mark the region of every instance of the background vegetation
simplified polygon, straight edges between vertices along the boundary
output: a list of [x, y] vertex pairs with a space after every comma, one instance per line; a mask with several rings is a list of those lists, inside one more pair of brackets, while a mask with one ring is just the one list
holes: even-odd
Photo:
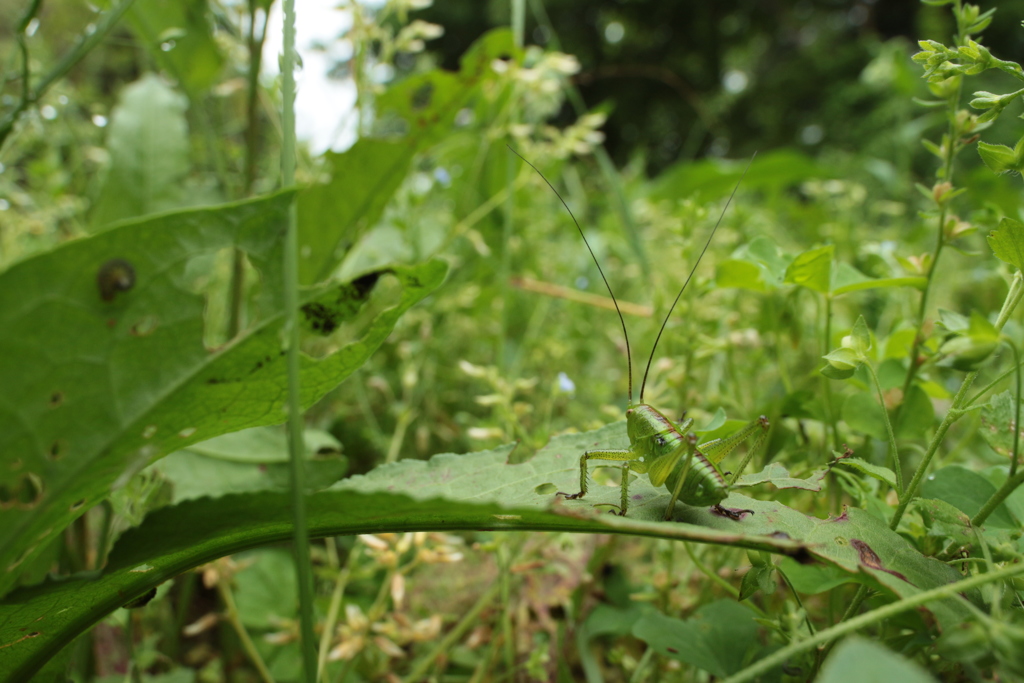
[[[868, 676], [953, 680], [1024, 680], [1018, 406], [1024, 228], [1020, 219], [1020, 66], [999, 60], [1019, 50], [1021, 5], [981, 9], [961, 3], [799, 3], [769, 10], [760, 3], [438, 3], [404, 0], [344, 6], [352, 19], [334, 75], [355, 83], [358, 140], [345, 152], [300, 152], [297, 190], [280, 187], [280, 92], [261, 64], [267, 3], [121, 1], [99, 7], [57, 2], [0, 7], [4, 84], [0, 112], [0, 607], [0, 680], [59, 680], [232, 681], [302, 679], [295, 577], [286, 545], [290, 528], [284, 432], [280, 237], [293, 201], [299, 226], [306, 424], [320, 680], [863, 680]], [[673, 417], [686, 413], [709, 439], [765, 414], [771, 435], [726, 505], [755, 512], [739, 522], [684, 505], [674, 523], [660, 521], [669, 494], [638, 477], [628, 517], [604, 514], [618, 496], [616, 468], [591, 468], [592, 494], [577, 502], [555, 498], [578, 484], [578, 455], [595, 444], [623, 445], [627, 368], [622, 333], [596, 267], [559, 199], [506, 145], [540, 167], [574, 211], [621, 304], [632, 344], [635, 386], [662, 322], [753, 151], [758, 153], [657, 349], [643, 399]]]

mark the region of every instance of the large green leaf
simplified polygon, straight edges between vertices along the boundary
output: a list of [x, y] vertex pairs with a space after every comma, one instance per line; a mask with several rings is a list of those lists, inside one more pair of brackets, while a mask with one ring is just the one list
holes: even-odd
[[748, 662], [756, 658], [756, 653], [763, 648], [758, 637], [760, 628], [755, 621], [756, 613], [744, 604], [730, 600], [719, 600], [702, 606], [686, 619], [678, 619], [654, 612], [641, 616], [633, 626], [632, 635], [647, 643], [661, 655], [704, 669], [716, 677], [725, 677], [737, 672]]
[[[126, 224], [23, 262], [0, 275], [0, 491], [0, 595], [19, 579], [18, 568], [72, 521], [153, 460], [199, 441], [242, 428], [283, 422], [286, 375], [282, 337], [280, 249], [290, 195], [282, 195], [208, 209], [169, 214]], [[397, 303], [374, 315], [359, 339], [320, 359], [302, 358], [302, 403], [307, 406], [341, 383], [385, 340], [401, 313], [440, 285], [447, 267], [436, 260], [415, 268], [398, 267], [366, 275], [349, 284], [328, 286], [303, 292], [307, 325], [325, 332], [353, 316], [368, 299], [378, 279], [388, 272], [402, 284]], [[264, 292], [262, 322], [232, 343], [213, 350], [203, 346], [203, 299], [188, 291], [187, 264], [196, 256], [236, 246], [244, 250], [261, 274]], [[103, 278], [133, 270], [124, 292]]]
[[[670, 493], [652, 487], [644, 476], [633, 483], [630, 513], [624, 518], [602, 512], [594, 504], [618, 501], [618, 488], [594, 485], [585, 500], [565, 501], [553, 492], [572, 490], [578, 485], [578, 454], [587, 448], [621, 446], [626, 439], [624, 422], [592, 432], [560, 436], [526, 462], [511, 465], [512, 446], [467, 455], [441, 454], [428, 461], [408, 460], [380, 467], [366, 475], [350, 478], [307, 498], [310, 536], [429, 530], [529, 530], [622, 533], [727, 545], [790, 555], [803, 562], [823, 562], [851, 581], [859, 581], [902, 597], [957, 580], [956, 570], [921, 554], [882, 521], [861, 510], [851, 508], [838, 517], [821, 520], [773, 501], [760, 501], [733, 493], [723, 505], [754, 511], [737, 521], [704, 508], [676, 505], [675, 523], [662, 521]], [[290, 497], [284, 492], [260, 492], [194, 500], [158, 510], [120, 538], [104, 571], [17, 590], [0, 603], [0, 645], [0, 669], [30, 673], [79, 633], [116, 608], [182, 572], [226, 554], [292, 538]], [[950, 599], [930, 606], [943, 626], [966, 619], [965, 607]]]
[[347, 251], [382, 215], [384, 208], [404, 179], [415, 155], [451, 130], [456, 114], [465, 106], [490, 67], [491, 61], [503, 55], [516, 55], [510, 30], [499, 29], [486, 34], [467, 51], [458, 74], [434, 69], [407, 79], [387, 90], [375, 103], [384, 128], [403, 133], [400, 138], [386, 139], [362, 138], [347, 152], [325, 154], [323, 173], [329, 180], [300, 193], [297, 209], [300, 247], [300, 278], [303, 283], [317, 282], [329, 275]]
[[181, 181], [188, 170], [189, 139], [185, 114], [188, 102], [184, 96], [176, 92], [155, 75], [150, 74], [125, 87], [114, 110], [107, 132], [107, 148], [110, 155], [110, 164], [102, 189], [90, 215], [91, 224], [97, 228], [121, 219], [132, 218], [180, 207], [182, 198]]
[[818, 683], [885, 683], [898, 680], [902, 683], [932, 683], [936, 680], [918, 664], [874, 642], [858, 637], [851, 637], [843, 641], [825, 663], [817, 679]]

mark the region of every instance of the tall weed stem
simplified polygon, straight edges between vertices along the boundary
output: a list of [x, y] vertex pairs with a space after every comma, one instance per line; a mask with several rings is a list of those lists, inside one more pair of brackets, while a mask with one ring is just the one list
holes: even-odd
[[[962, 415], [967, 404], [967, 393], [980, 372], [976, 370], [968, 373], [965, 377], [951, 404], [950, 408], [930, 441], [928, 448], [917, 469], [908, 487], [900, 498], [898, 506], [890, 524], [891, 529], [896, 530], [909, 503], [914, 497], [935, 454], [952, 424]], [[996, 329], [1001, 330], [1024, 294], [1024, 279], [1019, 271], [1014, 275], [1010, 288], [995, 325]]]

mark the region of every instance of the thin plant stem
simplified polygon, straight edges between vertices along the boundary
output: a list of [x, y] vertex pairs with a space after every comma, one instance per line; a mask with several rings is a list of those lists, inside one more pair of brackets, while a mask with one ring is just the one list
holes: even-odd
[[[914, 325], [915, 333], [909, 356], [909, 362], [902, 389], [902, 395], [905, 399], [921, 366], [918, 360], [920, 350], [925, 340], [923, 329], [928, 306], [929, 296], [940, 257], [945, 245], [944, 231], [947, 218], [949, 205], [948, 200], [941, 203], [938, 219], [935, 245], [926, 277], [926, 283], [921, 295]], [[948, 145], [942, 168], [936, 176], [947, 182], [952, 183], [955, 157], [963, 146], [960, 141], [961, 136], [957, 128], [957, 109], [961, 100], [962, 80], [958, 84], [955, 92], [948, 98], [948, 108], [946, 113], [948, 121], [947, 133]], [[954, 13], [958, 18], [958, 30], [954, 40], [957, 45], [963, 45], [965, 37], [959, 19], [959, 0], [956, 1], [957, 9]], [[902, 416], [904, 403], [900, 403], [895, 412], [895, 418], [898, 424]]]
[[781, 666], [791, 658], [869, 626], [916, 608], [935, 600], [951, 598], [958, 599], [960, 594], [977, 587], [993, 582], [1011, 578], [1024, 573], [1024, 564], [1014, 564], [995, 571], [976, 575], [957, 582], [926, 591], [868, 612], [825, 629], [806, 639], [791, 644], [754, 663], [726, 680], [722, 683], [745, 683]]
[[[927, 471], [931, 461], [952, 424], [964, 414], [967, 393], [980, 372], [976, 370], [968, 373], [952, 401], [950, 407], [931, 440], [927, 450], [903, 496], [901, 496], [896, 510], [890, 524], [890, 529], [896, 529], [910, 502], [914, 497]], [[1024, 279], [1019, 271], [1014, 276], [998, 318], [994, 326], [1000, 332], [1024, 294]]]
[[[242, 195], [247, 197], [251, 192], [255, 182], [259, 149], [259, 77], [262, 61], [262, 52], [266, 34], [266, 20], [261, 30], [257, 32], [257, 23], [261, 10], [256, 0], [248, 0], [248, 29], [246, 39], [249, 61], [247, 78], [246, 126], [244, 135], [245, 145], [245, 159]], [[242, 315], [244, 303], [245, 283], [244, 252], [236, 247], [233, 253], [228, 309], [229, 313], [227, 339], [230, 340], [237, 336], [242, 327]]]
[[965, 410], [984, 396], [1008, 376], [1024, 367], [1024, 362], [1020, 362], [1005, 371], [999, 375], [988, 384], [976, 393], [969, 399], [965, 403]]
[[[87, 54], [105, 38], [132, 5], [135, 0], [124, 0], [103, 14], [101, 19], [93, 24], [94, 30], [90, 33], [82, 33], [78, 42], [35, 86], [30, 88], [28, 81], [29, 72], [27, 51], [23, 52], [25, 63], [22, 71], [24, 80], [22, 87], [22, 96], [18, 103], [0, 121], [0, 150], [19, 117], [43, 96], [52, 83], [65, 75]], [[20, 33], [23, 33], [28, 21], [38, 8], [39, 3], [30, 6]]]
[[243, 649], [260, 676], [264, 683], [274, 683], [274, 679], [267, 666], [260, 655], [250, 635], [242, 622], [227, 579], [223, 578], [216, 583], [218, 593], [224, 605], [226, 612], [226, 617], [238, 636]]
[[877, 375], [873, 367], [869, 361], [862, 364], [866, 367], [871, 377], [877, 393], [887, 432], [895, 477], [896, 483], [896, 490], [897, 496], [902, 497], [904, 486], [901, 461], [899, 457], [895, 434], [885, 404], [883, 392]]
[[[296, 207], [293, 200], [289, 210], [284, 252], [285, 338], [287, 357], [287, 405], [289, 454], [291, 475], [290, 480], [293, 522], [293, 547], [299, 595], [300, 639], [304, 676], [306, 683], [316, 683], [317, 657], [313, 613], [313, 579], [305, 505], [306, 480], [305, 463], [305, 445], [303, 435], [303, 416], [301, 404], [298, 307], [298, 241]], [[294, 72], [296, 61], [295, 0], [284, 0], [283, 56], [281, 68], [282, 76], [282, 123], [283, 133], [281, 167], [282, 182], [287, 188], [294, 184], [296, 162], [295, 101], [296, 92]]]
[[[826, 376], [821, 376], [825, 410], [827, 418], [826, 434], [831, 433], [832, 449], [838, 449], [838, 429], [831, 389], [831, 382]], [[826, 294], [825, 299], [824, 324], [824, 335], [822, 356], [828, 355], [831, 345], [832, 298]], [[826, 435], [826, 455], [829, 447], [827, 443], [829, 439]]]
[[437, 659], [452, 648], [456, 643], [469, 629], [477, 623], [480, 615], [494, 600], [502, 589], [500, 583], [494, 583], [485, 593], [481, 595], [470, 609], [460, 620], [438, 643], [428, 654], [417, 661], [410, 673], [405, 676], [404, 680], [410, 683], [426, 679], [427, 672]]
[[[335, 626], [337, 622], [345, 590], [353, 568], [358, 561], [363, 546], [357, 544], [347, 557], [345, 566], [338, 571], [328, 610], [321, 635], [318, 656], [318, 679], [322, 682], [327, 682], [326, 669], [328, 656], [330, 652], [330, 646]], [[329, 562], [333, 568], [338, 569], [338, 563], [336, 545], [333, 538], [328, 537], [324, 543], [328, 551]]]

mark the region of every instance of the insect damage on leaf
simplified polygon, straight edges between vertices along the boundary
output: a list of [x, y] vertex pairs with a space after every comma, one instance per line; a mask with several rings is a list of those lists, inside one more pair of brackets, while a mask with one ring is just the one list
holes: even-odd
[[106, 302], [112, 302], [119, 292], [126, 292], [134, 286], [136, 278], [134, 267], [125, 259], [115, 258], [107, 261], [101, 266], [97, 274], [97, 284], [101, 299]]

